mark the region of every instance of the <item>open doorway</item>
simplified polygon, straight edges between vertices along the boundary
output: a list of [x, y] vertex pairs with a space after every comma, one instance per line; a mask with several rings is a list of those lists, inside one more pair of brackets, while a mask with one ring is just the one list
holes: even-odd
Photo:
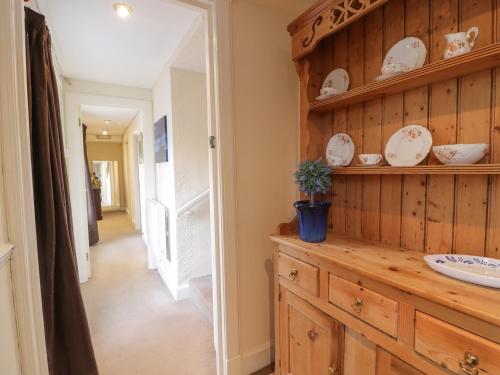
[[[145, 124], [153, 124], [151, 97], [143, 87], [144, 80], [134, 88], [129, 80], [126, 85], [113, 83], [113, 73], [118, 72], [127, 80], [129, 71], [122, 69], [140, 53], [132, 48], [129, 32], [122, 32], [118, 40], [111, 38], [109, 30], [102, 32], [94, 26], [108, 27], [109, 23], [85, 14], [88, 9], [96, 10], [96, 3], [106, 3], [99, 1], [71, 2], [55, 0], [31, 0], [23, 4], [47, 16], [47, 23], [53, 34], [52, 42], [56, 77], [60, 90], [65, 154], [68, 170], [70, 190], [79, 192], [71, 195], [75, 243], [75, 250], [78, 258], [80, 281], [85, 282], [91, 277], [90, 268], [85, 266], [85, 260], [88, 256], [88, 232], [83, 228], [86, 196], [83, 187], [82, 157], [74, 157], [82, 154], [81, 129], [79, 125], [80, 104], [99, 105], [115, 105], [118, 101], [122, 107], [136, 106], [141, 109]], [[221, 99], [229, 109], [230, 87], [229, 70], [225, 69], [219, 72], [217, 61], [219, 57], [216, 45], [223, 50], [229, 50], [228, 7], [223, 5], [215, 18], [216, 3], [194, 0], [179, 0], [186, 8], [195, 9], [205, 17], [205, 27], [209, 32], [207, 42], [210, 47], [207, 53], [210, 67], [209, 89], [210, 93], [210, 135], [224, 136], [218, 145], [228, 144], [223, 156], [217, 149], [210, 153], [211, 185], [210, 197], [213, 221], [211, 247], [213, 251], [215, 305], [214, 310], [215, 340], [218, 374], [225, 374], [238, 353], [238, 331], [236, 291], [236, 280], [234, 236], [222, 227], [231, 226], [234, 221], [231, 172], [232, 148], [231, 140], [232, 129], [229, 112], [221, 111], [218, 104]], [[1, 39], [6, 42], [8, 53], [3, 55], [10, 69], [2, 70], [3, 81], [13, 89], [14, 95], [2, 97], [2, 105], [7, 102], [4, 113], [17, 117], [9, 123], [16, 124], [5, 129], [7, 134], [1, 141], [7, 150], [18, 156], [10, 169], [21, 187], [30, 182], [30, 164], [26, 151], [29, 147], [27, 134], [25, 72], [23, 68], [24, 45], [23, 8], [22, 3], [8, 0], [2, 24], [6, 26]], [[46, 367], [41, 306], [37, 291], [36, 256], [31, 245], [35, 240], [31, 215], [26, 216], [21, 206], [32, 210], [32, 193], [26, 188], [20, 193], [25, 200], [19, 203], [15, 194], [16, 209], [9, 211], [19, 225], [19, 236], [22, 240], [21, 256], [27, 261], [16, 262], [21, 272], [14, 277], [21, 286], [17, 300], [26, 301], [26, 313], [19, 316], [21, 346], [25, 366], [30, 373], [45, 373]], [[78, 32], [112, 42], [113, 46], [90, 55], [85, 49], [94, 43], [71, 43], [71, 60], [65, 60], [61, 55], [61, 39], [74, 37], [72, 32], [65, 32], [64, 27], [57, 27], [55, 20], [64, 20], [67, 31]], [[91, 56], [106, 62], [110, 56], [116, 56], [118, 47], [124, 47], [133, 53], [132, 58], [113, 65], [99, 77], [88, 78], [90, 73], [96, 73], [92, 68]], [[169, 33], [164, 26], [171, 24], [178, 28], [180, 17], [167, 11], [155, 15], [173, 14], [172, 22], [163, 22], [155, 36], [165, 39], [178, 33]], [[151, 157], [144, 148], [144, 181], [155, 181], [151, 166]], [[77, 59], [85, 64], [87, 78], [73, 70], [69, 72], [63, 66]], [[154, 184], [146, 184], [143, 191], [146, 200], [154, 197]], [[144, 129], [144, 144], [151, 144], [153, 135]], [[151, 40], [145, 39], [142, 34], [136, 34], [136, 38], [149, 41], [144, 46], [154, 45]], [[57, 9], [64, 2], [74, 9], [68, 10]], [[229, 55], [220, 57], [224, 66], [228, 66]], [[228, 182], [223, 181], [222, 169], [229, 174]], [[14, 105], [6, 98], [17, 98], [18, 106]], [[149, 71], [149, 65], [144, 63], [142, 71]], [[88, 27], [89, 18], [94, 22], [92, 28]], [[222, 130], [221, 119], [228, 125]], [[172, 3], [167, 0], [159, 3]], [[152, 24], [146, 16], [146, 22]], [[224, 201], [224, 219], [222, 207]], [[59, 30], [59, 37], [54, 34]]]
[[[219, 315], [214, 308], [214, 264], [219, 264], [212, 249], [216, 247], [213, 196], [214, 174], [213, 153], [209, 146], [213, 115], [209, 109], [211, 84], [208, 72], [208, 26], [201, 10], [168, 2], [137, 3], [132, 19], [122, 20], [101, 1], [92, 1], [93, 6], [81, 8], [72, 23], [98, 16], [105, 19], [106, 30], [94, 37], [79, 31], [86, 27], [66, 23], [74, 8], [66, 1], [48, 1], [40, 0], [41, 10], [47, 15], [54, 42], [54, 51], [63, 79], [65, 147], [68, 162], [71, 200], [74, 208], [74, 223], [82, 288], [98, 362], [103, 373], [138, 373], [215, 374], [217, 370], [216, 347], [223, 344], [217, 339], [219, 323], [213, 317]], [[100, 240], [95, 246], [88, 246], [82, 183], [85, 179], [81, 156], [86, 148], [95, 205], [102, 214], [98, 224]], [[119, 41], [125, 34], [137, 48], [132, 57], [129, 48], [120, 49]], [[157, 28], [163, 27], [169, 17], [174, 25], [167, 37], [158, 37]], [[74, 45], [79, 45], [88, 61], [72, 60]], [[87, 141], [82, 145], [80, 123], [87, 126]], [[142, 46], [142, 39], [149, 39], [150, 45]], [[92, 60], [100, 53], [108, 58]], [[107, 55], [107, 47], [114, 49], [113, 55]], [[140, 13], [150, 20], [146, 24]], [[158, 53], [162, 48], [171, 51]]]
[[95, 200], [105, 210], [117, 210], [120, 206], [120, 189], [121, 183], [119, 175], [119, 166], [117, 161], [105, 160], [101, 160], [99, 161], [93, 161], [91, 170], [92, 186], [94, 190], [100, 190], [100, 198]]

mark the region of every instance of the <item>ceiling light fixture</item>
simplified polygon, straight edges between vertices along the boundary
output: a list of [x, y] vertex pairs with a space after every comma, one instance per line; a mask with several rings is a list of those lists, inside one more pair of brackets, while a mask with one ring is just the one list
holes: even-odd
[[105, 120], [104, 123], [106, 124], [110, 124], [111, 121], [109, 120]]
[[103, 130], [102, 133], [102, 135], [108, 135], [108, 131], [107, 130]]
[[132, 13], [133, 11], [132, 7], [125, 2], [124, 3], [118, 2], [113, 4], [113, 7], [116, 12], [121, 18], [125, 18], [129, 17]]

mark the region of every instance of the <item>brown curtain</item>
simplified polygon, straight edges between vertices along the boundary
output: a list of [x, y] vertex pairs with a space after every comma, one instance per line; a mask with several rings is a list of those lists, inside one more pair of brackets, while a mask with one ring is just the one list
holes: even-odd
[[43, 16], [25, 7], [27, 67], [34, 197], [41, 289], [49, 370], [51, 375], [97, 375], [98, 373], [79, 284], [72, 226], [68, 184], [63, 150], [58, 92], [52, 61], [50, 35]]
[[82, 124], [83, 137], [84, 155], [85, 162], [86, 168], [86, 180], [87, 202], [88, 231], [89, 233], [89, 245], [95, 245], [99, 240], [99, 235], [98, 231], [96, 209], [95, 204], [92, 184], [90, 174], [90, 169], [88, 161], [86, 138], [87, 126], [84, 124]]

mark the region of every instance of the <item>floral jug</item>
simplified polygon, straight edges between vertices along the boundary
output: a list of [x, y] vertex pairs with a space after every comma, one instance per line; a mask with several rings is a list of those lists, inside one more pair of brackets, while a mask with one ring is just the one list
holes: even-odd
[[471, 51], [477, 38], [480, 30], [476, 27], [472, 27], [466, 32], [451, 33], [445, 35], [446, 44], [444, 54], [444, 59], [446, 59], [461, 55], [470, 51]]

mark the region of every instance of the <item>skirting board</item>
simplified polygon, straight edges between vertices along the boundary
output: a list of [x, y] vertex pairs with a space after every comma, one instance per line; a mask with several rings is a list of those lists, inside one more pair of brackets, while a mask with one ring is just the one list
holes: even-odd
[[168, 276], [165, 270], [160, 264], [157, 269], [161, 277], [168, 289], [172, 295], [175, 301], [179, 301], [184, 300], [190, 298], [190, 290], [189, 285], [178, 285], [169, 280]]
[[268, 342], [264, 344], [244, 353], [240, 356], [234, 357], [228, 361], [228, 375], [250, 375], [257, 371], [258, 371], [274, 362], [274, 342]]

